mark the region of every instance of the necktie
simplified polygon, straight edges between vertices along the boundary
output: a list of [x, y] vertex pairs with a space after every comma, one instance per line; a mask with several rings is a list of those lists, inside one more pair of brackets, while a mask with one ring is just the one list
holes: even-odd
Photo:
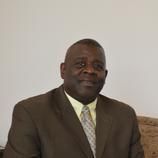
[[95, 130], [95, 126], [91, 116], [90, 111], [88, 106], [84, 105], [82, 109], [81, 116], [81, 123], [83, 127], [85, 133], [89, 142], [90, 146], [94, 156], [94, 158], [96, 157], [96, 139]]

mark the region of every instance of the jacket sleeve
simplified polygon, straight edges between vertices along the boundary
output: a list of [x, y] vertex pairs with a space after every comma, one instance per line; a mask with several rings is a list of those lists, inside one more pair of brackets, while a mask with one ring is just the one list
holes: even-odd
[[130, 146], [129, 155], [130, 158], [144, 158], [144, 153], [143, 148], [141, 144], [141, 135], [139, 130], [137, 118], [135, 112], [132, 114], [134, 115], [133, 118], [133, 129], [132, 133]]
[[3, 158], [40, 158], [40, 143], [37, 130], [37, 127], [36, 127], [34, 122], [29, 113], [24, 107], [23, 105], [19, 104], [17, 104], [14, 109], [13, 111], [12, 122], [10, 130], [8, 136], [8, 141], [5, 149]]

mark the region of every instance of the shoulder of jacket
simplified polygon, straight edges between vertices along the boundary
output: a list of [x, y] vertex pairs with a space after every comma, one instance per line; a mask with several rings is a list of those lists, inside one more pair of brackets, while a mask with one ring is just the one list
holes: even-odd
[[130, 111], [134, 111], [133, 107], [130, 105], [121, 101], [108, 97], [100, 94], [99, 96], [102, 101], [106, 103], [110, 106], [115, 109], [119, 109], [122, 110], [122, 109]]
[[52, 90], [42, 94], [30, 97], [22, 100], [18, 102], [15, 106], [16, 107], [23, 106], [21, 107], [27, 108], [35, 106], [39, 106], [43, 104], [48, 104], [53, 97], [54, 96], [54, 92], [57, 90], [55, 89]]

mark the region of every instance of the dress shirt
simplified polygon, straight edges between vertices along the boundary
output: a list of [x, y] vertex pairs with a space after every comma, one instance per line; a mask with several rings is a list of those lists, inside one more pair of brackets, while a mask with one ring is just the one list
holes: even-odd
[[65, 92], [66, 95], [71, 104], [74, 109], [74, 110], [76, 113], [76, 114], [80, 121], [81, 121], [81, 113], [83, 106], [88, 106], [89, 107], [93, 122], [94, 122], [94, 123], [96, 127], [96, 110], [97, 98], [92, 102], [86, 105], [85, 105], [73, 98], [69, 95], [67, 95], [69, 94]]

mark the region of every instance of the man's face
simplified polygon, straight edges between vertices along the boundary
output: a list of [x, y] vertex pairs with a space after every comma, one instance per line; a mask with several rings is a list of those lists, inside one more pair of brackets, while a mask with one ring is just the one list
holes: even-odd
[[97, 96], [103, 87], [107, 73], [107, 71], [105, 67], [105, 58], [103, 49], [99, 48], [100, 47], [89, 46], [82, 44], [78, 44], [76, 45], [71, 47], [67, 55], [65, 62], [61, 64], [61, 76], [64, 80], [64, 88], [67, 93], [74, 98], [84, 104], [87, 104], [93, 101]]

